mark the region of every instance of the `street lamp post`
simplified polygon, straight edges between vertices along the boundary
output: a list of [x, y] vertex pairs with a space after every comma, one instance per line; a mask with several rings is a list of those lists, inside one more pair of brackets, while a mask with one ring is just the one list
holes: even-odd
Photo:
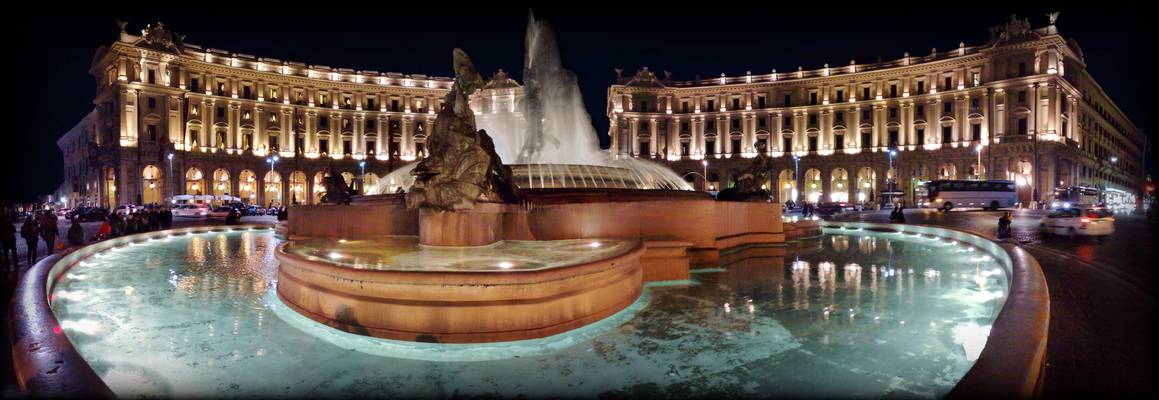
[[[271, 165], [270, 174], [271, 177], [276, 176], [275, 167], [276, 162], [281, 158], [277, 155], [267, 158], [267, 162]], [[272, 182], [266, 182], [267, 188], [268, 186], [267, 192], [273, 189]], [[272, 204], [272, 201], [269, 202]]]
[[897, 177], [895, 177], [894, 168], [894, 158], [897, 157], [897, 150], [893, 150], [890, 147], [889, 154], [889, 169], [887, 173], [889, 181], [889, 201], [890, 203], [894, 202], [894, 182], [897, 181]]
[[[800, 157], [796, 155], [793, 156], [794, 164], [793, 180], [794, 182], [794, 191], [795, 193], [799, 178], [798, 177], [799, 163]], [[793, 201], [796, 202], [796, 196], [793, 196]]]
[[168, 166], [168, 181], [170, 182], [169, 187], [169, 191], [172, 196], [176, 194], [173, 186], [175, 182], [173, 175], [173, 162], [174, 154], [171, 152], [167, 154]]
[[709, 183], [707, 175], [707, 171], [708, 161], [706, 160], [702, 160], [703, 172], [702, 177], [704, 180], [704, 187], [707, 191]]
[[977, 168], [976, 173], [977, 179], [981, 180], [981, 172], [982, 168], [981, 157], [981, 153], [983, 149], [983, 146], [980, 142], [975, 148], [977, 155]]
[[360, 172], [360, 186], [359, 191], [365, 193], [365, 167], [367, 161], [363, 160], [359, 162]]

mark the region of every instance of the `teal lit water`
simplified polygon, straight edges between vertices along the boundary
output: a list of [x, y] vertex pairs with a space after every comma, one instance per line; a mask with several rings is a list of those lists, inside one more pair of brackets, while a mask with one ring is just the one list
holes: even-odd
[[543, 339], [484, 345], [445, 345], [378, 340], [339, 332], [310, 321], [285, 308], [274, 295], [277, 239], [271, 231], [240, 231], [179, 236], [104, 252], [69, 271], [53, 293], [53, 308], [70, 340], [119, 397], [211, 397], [296, 396], [327, 397], [442, 397], [484, 395], [546, 397], [687, 397], [692, 396], [941, 397], [967, 372], [1005, 298], [1007, 283], [1003, 267], [982, 251], [947, 239], [863, 231], [826, 235], [784, 258], [763, 258], [694, 271], [691, 282], [649, 285], [640, 301], [619, 314], [579, 330]]

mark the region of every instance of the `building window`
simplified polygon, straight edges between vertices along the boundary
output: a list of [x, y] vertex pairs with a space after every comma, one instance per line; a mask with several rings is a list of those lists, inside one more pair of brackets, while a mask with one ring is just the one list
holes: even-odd
[[735, 131], [739, 131], [741, 129], [740, 124], [740, 122], [738, 118], [734, 118], [732, 119], [731, 120], [731, 130]]
[[217, 107], [216, 110], [216, 116], [219, 118], [224, 118], [225, 116], [225, 111], [224, 107]]
[[924, 105], [918, 105], [916, 108], [916, 115], [920, 117], [924, 117]]
[[243, 145], [243, 149], [246, 150], [250, 150], [252, 147], [253, 134], [248, 133], [244, 135]]
[[319, 127], [324, 129], [329, 127], [329, 122], [328, 117], [318, 117], [318, 123]]
[[323, 154], [329, 154], [328, 139], [322, 138], [323, 139], [319, 139], [319, 152]]
[[688, 113], [689, 111], [689, 105], [687, 101], [682, 101], [681, 106], [681, 112], [684, 113]]
[[646, 142], [642, 141], [640, 142], [639, 143], [638, 154], [642, 155], [646, 155], [650, 154], [649, 149], [649, 142]]
[[767, 128], [767, 119], [763, 117], [759, 118], [758, 119], [758, 128], [763, 129]]
[[156, 103], [155, 98], [149, 97], [147, 101], [149, 110], [150, 109], [154, 109], [156, 107]]
[[924, 82], [925, 81], [918, 81], [917, 84], [917, 94], [923, 94], [925, 93]]
[[347, 139], [343, 141], [343, 154], [348, 155], [352, 154], [352, 141]]
[[365, 144], [366, 153], [373, 155], [375, 152], [375, 142], [373, 141], [366, 141]]
[[784, 98], [784, 106], [786, 107], [790, 107], [791, 105], [791, 95], [785, 95]]
[[705, 132], [708, 133], [715, 133], [716, 128], [715, 127], [715, 121], [706, 121], [706, 128]]
[[790, 138], [783, 138], [783, 145], [782, 143], [783, 148], [782, 148], [784, 152], [792, 151], [792, 139]]
[[398, 111], [399, 109], [399, 101], [396, 99], [392, 99], [391, 101], [391, 105], [390, 110], [393, 111]]
[[641, 121], [639, 125], [638, 132], [648, 132], [650, 131], [649, 126], [649, 122], [647, 121]]
[[272, 135], [268, 137], [268, 147], [272, 152], [276, 152], [279, 151], [278, 141], [278, 137]]
[[716, 111], [714, 104], [714, 100], [708, 100], [707, 103], [707, 107], [710, 112], [712, 111]]
[[740, 99], [738, 98], [733, 98], [732, 100], [732, 104], [733, 110], [739, 110], [740, 108]]
[[1023, 62], [1018, 64], [1018, 76], [1021, 77], [1026, 76], [1027, 72], [1026, 64], [1027, 63]]
[[924, 129], [922, 128], [917, 128], [916, 131], [916, 140], [918, 144], [924, 144], [925, 142], [925, 136]]
[[681, 142], [681, 155], [685, 157], [691, 156], [690, 155], [690, 143], [688, 142]]
[[1029, 134], [1028, 129], [1028, 120], [1025, 118], [1020, 118], [1018, 121], [1018, 134], [1022, 135], [1026, 135]]
[[1018, 103], [1021, 104], [1025, 104], [1026, 102], [1026, 91], [1019, 91], [1018, 94]]
[[862, 100], [867, 100], [871, 99], [870, 92], [870, 87], [866, 86], [868, 87], [863, 87]]
[[708, 155], [715, 155], [715, 140], [706, 140], [705, 145], [705, 154]]
[[942, 129], [942, 143], [948, 143], [952, 142], [952, 127], [948, 126], [943, 126]]
[[842, 112], [837, 112], [835, 115], [835, 121], [838, 123], [844, 123], [844, 113]]
[[943, 104], [943, 113], [946, 114], [950, 114], [952, 111], [952, 102], [948, 101]]
[[837, 90], [836, 93], [836, 101], [839, 102], [844, 102], [845, 100], [844, 95], [844, 91], [842, 90]]
[[839, 151], [844, 150], [845, 146], [845, 142], [844, 137], [843, 135], [835, 135], [834, 138], [834, 146], [835, 150]]
[[815, 115], [809, 115], [808, 118], [808, 122], [810, 126], [815, 126], [817, 123], [817, 116]]
[[817, 99], [818, 97], [816, 92], [810, 92], [810, 105], [816, 105], [817, 103]]
[[897, 97], [897, 85], [895, 84], [891, 84], [890, 89], [890, 97]]
[[147, 128], [148, 137], [150, 141], [156, 141], [157, 139], [157, 135], [156, 126], [154, 125], [148, 125]]
[[690, 131], [688, 122], [682, 122], [681, 125], [680, 131], [681, 133], [688, 132]]
[[974, 109], [978, 109], [980, 105], [980, 101], [978, 98], [975, 98], [971, 99], [971, 108]]
[[368, 97], [366, 101], [366, 108], [369, 110], [375, 110], [375, 101], [373, 97]]
[[740, 138], [733, 138], [731, 141], [731, 149], [733, 154], [740, 154], [742, 150], [742, 147]]
[[149, 84], [155, 84], [155, 71], [151, 70], [149, 70], [147, 74], [147, 79]]
[[818, 138], [816, 137], [809, 137], [808, 140], [808, 151], [813, 152], [817, 151], [818, 145]]
[[943, 90], [947, 91], [952, 90], [952, 77], [950, 76], [945, 76], [944, 79]]
[[190, 90], [194, 92], [198, 92], [199, 90], [199, 78], [191, 78], [190, 85]]
[[890, 130], [888, 134], [889, 136], [889, 142], [888, 142], [890, 146], [897, 146], [899, 142], [898, 138], [899, 134], [898, 131], [894, 130]]
[[762, 96], [757, 98], [758, 104], [758, 108], [762, 109], [766, 107], [765, 104], [765, 97]]
[[862, 132], [861, 135], [861, 148], [868, 148], [873, 146], [872, 141], [872, 132]]
[[979, 124], [972, 124], [971, 126], [972, 138], [973, 141], [980, 142], [981, 140], [981, 125]]
[[888, 112], [889, 118], [897, 118], [897, 110], [895, 107], [891, 107]]
[[867, 122], [871, 120], [870, 111], [869, 109], [864, 109], [866, 110], [862, 110], [861, 115], [862, 122]]
[[243, 93], [242, 97], [246, 99], [251, 99], [251, 88], [248, 86], [243, 86]]

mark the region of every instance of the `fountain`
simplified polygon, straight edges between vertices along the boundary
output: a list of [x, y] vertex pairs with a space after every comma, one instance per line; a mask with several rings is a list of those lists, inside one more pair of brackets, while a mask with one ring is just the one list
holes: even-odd
[[[522, 122], [514, 118], [489, 118], [478, 123], [479, 127], [492, 136], [498, 157], [508, 163], [514, 177], [514, 185], [524, 189], [572, 189], [693, 190], [689, 184], [667, 167], [650, 161], [631, 158], [616, 158], [599, 148], [597, 135], [583, 101], [575, 74], [562, 67], [555, 35], [546, 22], [530, 15], [525, 41], [523, 101], [517, 106], [524, 117]], [[397, 169], [366, 192], [373, 195], [395, 193], [399, 187], [407, 190], [413, 182], [405, 178], [415, 166], [409, 165]]]
[[[690, 266], [714, 264], [752, 256], [783, 256], [785, 235], [778, 206], [756, 196], [738, 197], [736, 202], [716, 202], [705, 193], [690, 191], [687, 183], [660, 164], [631, 159], [618, 160], [599, 150], [573, 74], [562, 68], [550, 28], [531, 17], [527, 33], [523, 111], [528, 123], [522, 126], [498, 124], [478, 126], [468, 98], [486, 85], [467, 54], [458, 48], [453, 51], [455, 82], [435, 120], [428, 142], [429, 154], [418, 163], [388, 175], [376, 190], [382, 194], [358, 197], [352, 204], [292, 207], [286, 233], [291, 240], [276, 254], [280, 263], [277, 294], [288, 307], [312, 319], [343, 331], [391, 339], [441, 342], [495, 342], [544, 337], [572, 330], [613, 315], [638, 300], [644, 282], [688, 279]], [[352, 255], [350, 240], [358, 240], [363, 256]]]

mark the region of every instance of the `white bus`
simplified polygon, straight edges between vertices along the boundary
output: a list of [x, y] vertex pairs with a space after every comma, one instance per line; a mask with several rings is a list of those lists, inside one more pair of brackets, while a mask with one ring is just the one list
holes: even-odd
[[996, 210], [1000, 208], [1012, 207], [1018, 202], [1015, 182], [1010, 180], [933, 180], [925, 184], [928, 195], [925, 207], [948, 211], [954, 208], [980, 208], [990, 210]]

